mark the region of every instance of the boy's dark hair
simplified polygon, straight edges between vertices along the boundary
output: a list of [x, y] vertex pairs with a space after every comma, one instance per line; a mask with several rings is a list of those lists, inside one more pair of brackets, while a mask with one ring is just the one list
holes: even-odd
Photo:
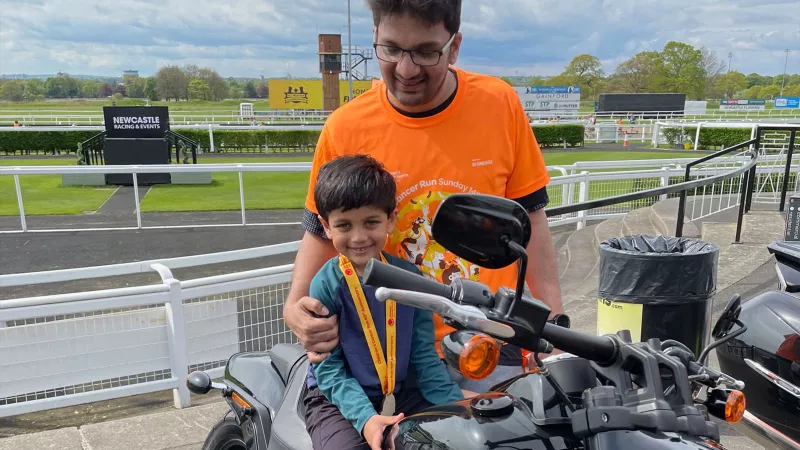
[[324, 220], [328, 220], [330, 212], [340, 209], [345, 211], [366, 206], [372, 206], [384, 210], [388, 215], [392, 213], [396, 206], [396, 185], [394, 177], [385, 169], [382, 163], [367, 155], [353, 155], [338, 157], [323, 165], [319, 170], [314, 190], [314, 199], [318, 213]]
[[450, 33], [455, 34], [460, 30], [461, 16], [461, 0], [367, 0], [368, 5], [373, 14], [374, 23], [377, 28], [382, 18], [395, 14], [407, 14], [423, 22], [428, 25], [434, 25], [443, 21], [445, 27]]

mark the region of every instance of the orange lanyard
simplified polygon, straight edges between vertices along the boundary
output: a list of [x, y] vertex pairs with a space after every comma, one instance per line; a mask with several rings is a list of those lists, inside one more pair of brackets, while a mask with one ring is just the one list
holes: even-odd
[[[385, 361], [381, 343], [362, 287], [357, 275], [351, 263], [343, 254], [339, 256], [339, 265], [345, 279], [358, 312], [359, 317], [376, 370], [382, 386], [382, 391], [386, 397], [393, 394], [395, 385], [396, 369], [396, 303], [392, 300], [386, 300], [386, 340], [387, 346], [386, 359], [389, 361]], [[384, 256], [381, 252], [381, 261], [387, 263]]]

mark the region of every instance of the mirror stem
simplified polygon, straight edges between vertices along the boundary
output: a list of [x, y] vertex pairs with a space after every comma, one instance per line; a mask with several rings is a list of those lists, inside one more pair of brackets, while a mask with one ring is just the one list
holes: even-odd
[[520, 300], [524, 291], [525, 278], [527, 267], [528, 258], [526, 249], [519, 244], [511, 240], [504, 236], [503, 240], [505, 241], [510, 250], [517, 254], [519, 258], [519, 269], [514, 301], [506, 314], [506, 319], [514, 308], [516, 302]]
[[734, 332], [730, 333], [716, 341], [710, 344], [704, 349], [700, 355], [697, 360], [699, 364], [705, 365], [705, 359], [710, 352], [710, 351], [724, 343], [742, 334], [747, 331], [747, 327], [743, 323], [738, 320], [733, 322], [741, 328]]

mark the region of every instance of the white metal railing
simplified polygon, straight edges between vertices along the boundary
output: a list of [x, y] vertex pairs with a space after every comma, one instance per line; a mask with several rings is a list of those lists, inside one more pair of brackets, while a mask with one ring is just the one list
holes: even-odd
[[202, 369], [216, 377], [222, 375], [225, 361], [238, 351], [266, 350], [278, 342], [297, 342], [282, 320], [282, 308], [293, 266], [287, 265], [181, 281], [173, 277], [170, 267], [188, 267], [281, 254], [297, 251], [298, 241], [274, 246], [190, 257], [50, 272], [0, 275], [0, 287], [136, 273], [147, 270], [157, 272], [162, 280], [161, 284], [0, 301], [0, 417], [9, 416], [145, 393], [173, 389], [175, 407], [188, 407], [191, 400], [184, 381], [191, 370]]
[[[278, 110], [256, 111], [252, 117], [242, 117], [238, 110], [179, 111], [172, 110], [170, 114], [170, 125], [187, 124], [233, 123], [271, 123], [294, 122], [302, 123], [315, 122], [325, 122], [331, 111], [300, 110]], [[75, 110], [48, 110], [26, 111], [3, 110], [0, 114], [0, 129], [4, 125], [11, 125], [16, 121], [23, 125], [54, 125], [59, 126], [84, 125], [102, 125], [104, 120], [103, 112], [91, 112]]]
[[[0, 166], [0, 178], [4, 175], [13, 177], [19, 213], [19, 229], [0, 230], [0, 233], [46, 232], [109, 231], [146, 229], [235, 227], [242, 226], [298, 226], [301, 222], [263, 222], [248, 220], [243, 174], [255, 172], [309, 172], [312, 164], [308, 162], [285, 163], [185, 164], [133, 166]], [[59, 228], [32, 229], [27, 223], [23, 188], [19, 176], [79, 174], [99, 174], [132, 174], [134, 195], [132, 209], [135, 213], [136, 225], [117, 227]], [[237, 222], [182, 225], [147, 225], [143, 220], [138, 192], [138, 173], [214, 173], [219, 172], [238, 173], [239, 208], [241, 220]], [[553, 176], [547, 189], [550, 197], [550, 207], [563, 206], [616, 195], [657, 187], [683, 176], [685, 167], [693, 158], [668, 159], [619, 161], [601, 161], [579, 162], [569, 165], [547, 167]], [[551, 226], [577, 223], [580, 228], [589, 220], [603, 219], [628, 212], [633, 208], [650, 204], [657, 199], [610, 206], [588, 211], [550, 218]], [[769, 188], [765, 190], [764, 183], [774, 182], [773, 178], [783, 176], [785, 155], [762, 152], [759, 162], [758, 174], [763, 176], [756, 192], [761, 196], [774, 195]], [[692, 175], [730, 170], [734, 165], [746, 162], [749, 158], [740, 156], [713, 159], [714, 171], [707, 165], [693, 169]], [[716, 190], [708, 195], [696, 189], [693, 196], [718, 195]], [[795, 155], [794, 161], [800, 162], [800, 155]]]
[[[298, 249], [298, 241], [284, 244], [204, 255], [44, 272], [0, 275], [0, 288], [154, 272], [160, 274], [161, 284], [7, 300], [0, 300], [0, 417], [170, 389], [174, 391], [175, 407], [189, 406], [190, 398], [184, 384], [186, 374], [195, 369], [208, 370], [212, 376], [221, 376], [226, 360], [236, 351], [267, 350], [277, 342], [297, 342], [282, 320], [282, 306], [288, 289], [293, 265], [286, 265], [188, 280], [176, 280], [171, 270], [292, 253]], [[662, 186], [683, 180], [685, 159], [652, 161], [590, 162], [547, 168], [556, 174], [548, 187], [552, 207]], [[664, 196], [550, 218], [550, 226], [575, 223], [581, 229], [587, 221], [613, 217], [655, 202]], [[109, 171], [120, 173], [164, 172], [164, 168], [116, 166], [112, 167], [33, 167], [0, 169], [0, 175], [52, 174], [67, 171]], [[293, 170], [307, 169], [308, 163], [293, 164], [244, 164], [171, 167], [184, 172], [209, 169], [233, 172], [277, 170], [291, 166]], [[729, 172], [749, 158], [739, 154], [694, 168], [691, 176], [712, 176]], [[729, 182], [728, 189], [694, 195], [694, 202], [717, 198], [717, 211], [733, 206], [719, 200], [742, 188]], [[767, 164], [757, 170], [764, 174], [774, 174], [774, 168]], [[699, 214], [708, 214], [711, 208], [702, 207]], [[640, 170], [601, 171], [624, 168]]]

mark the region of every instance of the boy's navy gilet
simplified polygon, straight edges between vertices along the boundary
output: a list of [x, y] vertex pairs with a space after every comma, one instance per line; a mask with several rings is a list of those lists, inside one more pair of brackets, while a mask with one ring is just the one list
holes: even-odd
[[[320, 299], [324, 304], [329, 300], [333, 300], [335, 311], [338, 311], [339, 329], [339, 340], [344, 356], [349, 374], [356, 379], [369, 397], [382, 397], [381, 385], [356, 308], [346, 281], [339, 267], [338, 256], [325, 263], [317, 277], [321, 276], [329, 287], [334, 299]], [[414, 314], [414, 308], [396, 303], [397, 309], [396, 373], [395, 394], [399, 391], [408, 371]], [[384, 356], [386, 358], [386, 304], [378, 301], [375, 297], [375, 288], [361, 283], [380, 341]], [[384, 253], [389, 264], [419, 273], [413, 265], [394, 256]], [[317, 386], [313, 370], [313, 366], [309, 364], [307, 385], [310, 389]]]

